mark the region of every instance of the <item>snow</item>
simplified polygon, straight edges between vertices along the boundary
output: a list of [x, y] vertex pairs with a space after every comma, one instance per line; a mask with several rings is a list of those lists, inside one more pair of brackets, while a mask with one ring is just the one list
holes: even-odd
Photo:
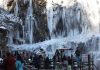
[[0, 9], [0, 28], [1, 28], [9, 30], [15, 29], [13, 28], [14, 24], [18, 23], [22, 23], [22, 20], [18, 18], [20, 17], [18, 17], [13, 14], [11, 14], [5, 10], [1, 8]]
[[0, 57], [0, 61], [3, 61], [2, 57], [1, 59]]
[[2, 26], [0, 26], [0, 29], [8, 29], [6, 27]]
[[[85, 35], [78, 35], [74, 37], [70, 37], [70, 36], [66, 38], [67, 37], [63, 38], [55, 39], [48, 40], [41, 42], [40, 42], [33, 44], [28, 44], [16, 45], [12, 45], [16, 47], [13, 47], [13, 50], [29, 50], [30, 51], [31, 50], [32, 52], [32, 48], [34, 50], [36, 48], [40, 47], [44, 49], [44, 50], [48, 47], [46, 46], [52, 45], [56, 45], [54, 44], [59, 45], [63, 45], [67, 43], [68, 42], [73, 42], [78, 43], [83, 42], [84, 43], [91, 39], [91, 36], [92, 38], [93, 34], [87, 34], [89, 35], [85, 34], [87, 35], [83, 34]], [[64, 48], [62, 47], [56, 47], [59, 48]]]
[[[67, 48], [71, 48], [75, 49], [76, 47], [77, 46], [73, 47], [71, 46], [71, 42], [73, 42], [77, 44], [79, 43], [83, 43], [81, 42], [85, 43], [89, 40], [94, 36], [94, 37], [97, 36], [96, 37], [100, 36], [100, 35], [97, 34], [97, 35], [94, 35], [94, 33], [89, 33], [88, 35], [86, 34], [82, 34], [74, 36], [70, 37], [72, 36], [70, 36], [63, 38], [58, 38], [57, 40], [57, 38], [49, 40], [48, 40], [41, 42], [33, 44], [29, 44], [15, 45], [11, 45], [11, 47], [10, 47], [13, 51], [20, 50], [24, 50], [33, 52], [35, 50], [39, 48], [41, 48], [45, 51], [47, 56], [48, 56], [48, 54], [51, 59], [55, 53], [56, 49], [59, 49], [67, 47]], [[48, 49], [49, 47], [49, 51]], [[38, 54], [38, 51], [37, 52]]]

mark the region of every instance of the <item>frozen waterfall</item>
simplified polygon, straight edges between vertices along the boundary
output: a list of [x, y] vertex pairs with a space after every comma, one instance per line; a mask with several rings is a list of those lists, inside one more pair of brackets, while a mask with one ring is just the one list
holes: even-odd
[[[21, 24], [23, 37], [21, 39], [20, 35], [21, 31], [19, 30], [18, 29], [16, 33], [10, 32], [9, 31], [8, 38], [9, 36], [8, 40], [10, 45], [13, 44], [15, 44], [16, 45], [12, 45], [17, 47], [15, 47], [11, 48], [14, 50], [20, 50], [18, 49], [32, 51], [36, 48], [40, 47], [44, 49], [45, 50], [47, 54], [54, 55], [56, 49], [61, 48], [68, 47], [66, 48], [71, 48], [75, 49], [78, 45], [80, 42], [84, 43], [87, 48], [88, 46], [88, 49], [92, 46], [91, 50], [89, 50], [90, 52], [93, 51], [97, 51], [99, 52], [100, 50], [95, 49], [99, 47], [100, 47], [98, 38], [100, 38], [100, 12], [99, 14], [100, 8], [100, 1], [98, 0], [47, 0], [46, 7], [47, 28], [48, 28], [49, 32], [48, 38], [50, 35], [50, 39], [46, 40], [46, 38], [41, 42], [34, 43], [35, 41], [35, 37], [34, 33], [36, 29], [37, 31], [39, 23], [38, 25], [37, 21], [38, 17], [37, 16], [37, 20], [34, 12], [34, 4], [33, 6], [34, 1], [32, 0], [24, 0], [24, 3], [28, 2], [29, 3], [27, 9], [28, 7], [27, 12], [25, 16], [25, 20]], [[18, 0], [16, 0], [16, 4], [14, 13], [16, 17], [15, 20], [18, 16], [20, 11], [21, 11], [18, 3]], [[17, 45], [14, 43], [13, 38], [16, 37], [17, 37], [18, 40], [23, 40], [23, 43], [21, 45]], [[48, 50], [48, 46], [50, 48], [51, 50]], [[18, 20], [14, 22], [16, 22], [20, 20], [19, 18]], [[98, 43], [98, 44], [96, 43], [97, 41]], [[16, 36], [13, 35], [15, 34]], [[0, 4], [1, 6], [1, 2]], [[93, 50], [94, 49], [96, 50]]]
[[25, 24], [25, 28], [23, 29], [26, 29], [25, 38], [25, 40], [28, 40], [30, 45], [31, 44], [32, 44], [34, 40], [33, 34], [34, 30], [34, 27], [37, 26], [37, 23], [33, 15], [33, 9], [32, 4], [32, 0], [29, 1], [29, 6], [27, 12], [26, 20], [24, 21], [26, 21]]
[[19, 12], [18, 0], [16, 0], [16, 5], [14, 11], [15, 16], [18, 16]]

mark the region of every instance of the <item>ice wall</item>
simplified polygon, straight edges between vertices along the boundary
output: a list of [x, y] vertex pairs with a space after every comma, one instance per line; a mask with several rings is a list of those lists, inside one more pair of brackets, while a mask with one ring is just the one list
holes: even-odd
[[2, 7], [3, 9], [4, 3], [3, 1], [5, 0], [1, 0], [0, 3], [0, 7]]
[[[48, 27], [51, 37], [53, 34], [56, 38], [58, 36], [55, 36], [54, 31], [57, 31], [57, 25], [59, 25], [58, 23], [60, 19], [64, 22], [62, 23], [64, 30], [63, 28], [62, 34], [60, 34], [61, 37], [62, 35], [62, 38], [65, 34], [70, 35], [72, 36], [81, 34], [82, 33], [88, 33], [92, 32], [97, 33], [99, 32], [99, 24], [100, 26], [99, 22], [100, 24], [99, 17], [100, 19], [99, 14], [100, 16], [99, 11], [100, 7], [99, 3], [100, 1], [98, 0], [91, 0], [93, 1], [89, 0], [88, 1], [84, 0], [66, 0], [68, 1], [62, 0], [47, 0], [47, 11]], [[59, 34], [59, 31], [58, 33], [55, 35], [59, 35]]]
[[[33, 31], [34, 33], [34, 27], [37, 27], [37, 22], [34, 17], [33, 14], [33, 7], [32, 2], [34, 1], [30, 0], [29, 2], [29, 6], [27, 12], [25, 23], [25, 28], [23, 28], [27, 31], [23, 33], [27, 33], [24, 35], [26, 36], [25, 40], [28, 40], [30, 45], [31, 44], [32, 44], [34, 40]], [[26, 41], [26, 43], [27, 43], [27, 42]]]
[[[95, 44], [98, 44], [96, 43], [98, 38], [95, 37], [100, 37], [99, 35], [100, 33], [100, 12], [99, 14], [100, 8], [100, 1], [98, 0], [47, 0], [46, 9], [47, 20], [47, 24], [49, 32], [50, 35], [48, 37], [50, 36], [50, 40], [46, 40], [45, 38], [41, 45], [41, 42], [35, 44], [35, 46], [40, 46], [48, 53], [47, 47], [52, 47], [50, 48], [53, 50], [49, 51], [50, 55], [53, 51], [53, 55], [55, 51], [57, 48], [65, 47], [62, 45], [66, 45], [68, 48], [72, 47], [72, 44], [71, 42], [77, 43], [77, 44], [81, 42], [85, 43], [86, 47], [88, 47], [88, 49], [91, 45], [92, 47], [91, 49], [92, 51], [96, 51], [96, 46], [97, 47], [99, 47], [100, 46]], [[19, 47], [19, 49], [23, 49], [22, 48], [27, 50], [28, 49], [35, 49], [31, 47], [35, 47], [34, 46], [34, 39], [35, 35], [34, 34], [34, 30], [37, 28], [38, 24], [34, 14], [33, 1], [34, 0], [24, 0], [25, 5], [27, 2], [27, 12], [25, 16], [25, 23], [21, 23], [22, 31], [23, 35], [23, 38], [20, 38], [20, 32], [21, 30], [17, 30], [17, 33], [9, 32], [9, 43], [11, 44], [15, 43], [13, 41], [14, 34], [16, 34], [17, 39], [22, 40], [23, 40], [23, 44], [19, 46], [25, 45], [24, 46], [26, 45], [26, 47]], [[16, 22], [20, 20], [21, 19], [17, 19], [18, 15], [21, 10], [19, 12], [19, 7], [18, 0], [16, 0], [16, 4], [14, 13], [16, 17], [12, 17], [8, 19], [16, 20]], [[0, 0], [0, 6], [2, 7], [6, 7], [4, 6], [3, 6], [5, 2], [1, 1]], [[32, 44], [30, 48], [28, 45]], [[77, 47], [77, 45], [73, 46], [73, 47]], [[92, 50], [94, 47], [95, 49], [95, 50]], [[42, 47], [45, 45], [46, 47]], [[97, 42], [99, 43], [100, 41]], [[58, 45], [61, 44], [60, 46]], [[59, 43], [58, 41], [59, 39]], [[38, 17], [37, 18], [38, 20]], [[92, 41], [89, 41], [90, 40]], [[99, 53], [99, 50], [98, 51]]]

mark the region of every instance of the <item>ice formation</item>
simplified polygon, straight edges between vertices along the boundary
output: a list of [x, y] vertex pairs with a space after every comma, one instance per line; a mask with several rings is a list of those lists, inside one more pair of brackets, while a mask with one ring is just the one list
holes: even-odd
[[[15, 34], [11, 31], [8, 34], [8, 38], [9, 38], [8, 42], [8, 46], [14, 50], [29, 50], [33, 51], [34, 49], [39, 47], [43, 48], [46, 52], [48, 54], [51, 56], [52, 54], [53, 56], [57, 48], [62, 48], [64, 47], [71, 48], [75, 49], [78, 45], [78, 43], [84, 43], [87, 48], [89, 51], [89, 52], [93, 51], [96, 52], [92, 54], [96, 54], [100, 51], [100, 50], [95, 49], [100, 47], [100, 13], [99, 14], [100, 8], [100, 1], [98, 0], [47, 0], [46, 9], [47, 21], [49, 33], [50, 38], [49, 40], [45, 39], [45, 41], [36, 43], [34, 43], [34, 38], [35, 36], [33, 35], [34, 29], [34, 27], [38, 28], [38, 24], [36, 19], [34, 15], [33, 9], [32, 0], [29, 0], [29, 5], [27, 11], [26, 17], [25, 20], [25, 24], [22, 23], [20, 19], [20, 21], [22, 28], [23, 36], [24, 34], [23, 38], [19, 38], [20, 30], [17, 30], [17, 34]], [[19, 12], [19, 7], [18, 2], [16, 2], [15, 10], [14, 15], [15, 13], [15, 17], [13, 14], [8, 15], [8, 14], [0, 14], [0, 20], [4, 19], [6, 15], [9, 19], [10, 20], [14, 22], [18, 22], [19, 20], [18, 16]], [[14, 44], [13, 39], [14, 35], [16, 35], [16, 36], [18, 40], [22, 40], [24, 42], [20, 45], [18, 45]], [[4, 3], [5, 2], [2, 1], [0, 1], [0, 8], [1, 7], [3, 7]], [[28, 0], [24, 0], [24, 3], [28, 2]], [[96, 55], [95, 58], [98, 58], [98, 55]], [[48, 46], [50, 49], [52, 50], [48, 50]], [[60, 27], [59, 29], [58, 26]], [[74, 45], [72, 44], [75, 43]], [[89, 49], [92, 48], [91, 50]], [[99, 51], [97, 52], [94, 51]], [[60, 26], [58, 25], [62, 25]]]

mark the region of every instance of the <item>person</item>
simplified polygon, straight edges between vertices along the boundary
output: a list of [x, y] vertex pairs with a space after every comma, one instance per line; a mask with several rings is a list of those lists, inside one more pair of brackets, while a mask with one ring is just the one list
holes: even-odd
[[64, 54], [63, 59], [63, 70], [67, 70], [68, 66], [68, 56], [67, 58]]
[[75, 52], [75, 54], [78, 58], [80, 56], [81, 52], [78, 48], [77, 48]]
[[35, 53], [34, 60], [34, 64], [35, 68], [37, 68], [39, 70], [41, 66], [41, 55], [36, 55]]
[[78, 64], [79, 67], [81, 60], [81, 50], [77, 48], [75, 52], [75, 57], [76, 55], [75, 59]]
[[71, 57], [69, 55], [68, 57], [68, 70], [73, 70], [71, 69], [72, 61], [73, 61]]
[[72, 65], [72, 59], [69, 55], [68, 58], [68, 65]]
[[16, 70], [23, 70], [23, 61], [20, 55], [18, 53], [16, 61]]
[[15, 70], [16, 69], [15, 66], [15, 58], [11, 55], [12, 54], [8, 52], [6, 55], [8, 56], [4, 58], [3, 67], [4, 65], [4, 70]]
[[45, 69], [49, 69], [50, 68], [49, 65], [50, 67], [50, 62], [48, 57], [46, 57], [45, 62]]

